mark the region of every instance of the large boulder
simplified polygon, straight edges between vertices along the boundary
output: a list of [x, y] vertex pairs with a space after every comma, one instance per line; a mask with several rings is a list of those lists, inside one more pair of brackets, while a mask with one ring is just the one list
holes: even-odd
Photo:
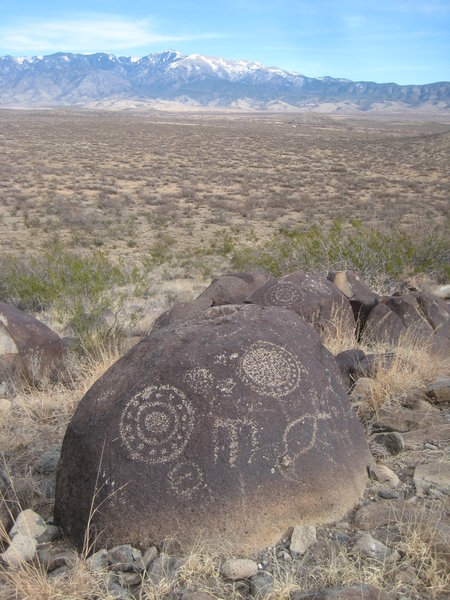
[[262, 306], [278, 306], [292, 310], [319, 330], [329, 327], [338, 320], [345, 327], [355, 327], [355, 321], [350, 303], [341, 291], [329, 280], [319, 275], [306, 273], [302, 269], [281, 277], [270, 280], [256, 290], [247, 298], [246, 302], [252, 303]]
[[50, 376], [62, 367], [65, 354], [64, 346], [58, 335], [45, 325], [30, 315], [8, 304], [0, 302], [0, 379], [24, 377], [33, 382], [38, 381], [42, 378]]
[[290, 525], [337, 520], [353, 506], [364, 490], [370, 456], [363, 430], [351, 410], [334, 357], [325, 349], [313, 328], [288, 309], [247, 305], [232, 305], [208, 309], [193, 319], [158, 329], [134, 347], [99, 379], [82, 399], [67, 429], [57, 475], [55, 517], [65, 533], [81, 547], [89, 520], [91, 542], [115, 544], [126, 542], [143, 548], [168, 538], [176, 538], [185, 546], [200, 540], [215, 546], [226, 542], [231, 552], [251, 551], [276, 542]]

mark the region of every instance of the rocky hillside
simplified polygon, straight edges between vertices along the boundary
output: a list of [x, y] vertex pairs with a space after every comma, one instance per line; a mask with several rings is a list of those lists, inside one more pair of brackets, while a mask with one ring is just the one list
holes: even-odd
[[162, 100], [201, 107], [272, 109], [294, 108], [317, 109], [324, 105], [330, 110], [382, 110], [393, 108], [448, 109], [450, 105], [450, 83], [442, 82], [425, 85], [399, 85], [392, 83], [356, 82], [328, 77], [312, 78], [293, 72], [248, 61], [235, 61], [198, 55], [186, 56], [174, 50], [138, 58], [122, 57], [102, 53], [88, 55], [64, 53], [35, 57], [0, 56], [0, 106], [34, 107], [45, 106], [137, 106]]

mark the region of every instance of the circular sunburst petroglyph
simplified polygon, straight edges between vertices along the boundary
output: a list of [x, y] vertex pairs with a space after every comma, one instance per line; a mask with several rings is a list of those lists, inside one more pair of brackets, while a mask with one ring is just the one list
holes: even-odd
[[298, 387], [300, 376], [300, 366], [295, 356], [282, 347], [270, 342], [259, 341], [251, 345], [241, 358], [239, 368], [239, 375], [242, 381], [255, 391], [263, 395], [277, 397], [288, 395]]
[[301, 293], [299, 287], [290, 282], [278, 282], [267, 290], [264, 297], [266, 302], [270, 305], [279, 306], [287, 308], [295, 307], [301, 300]]
[[202, 470], [195, 462], [181, 462], [172, 469], [168, 475], [169, 486], [175, 494], [191, 498], [199, 489], [203, 487], [204, 477]]
[[174, 460], [184, 451], [192, 431], [194, 422], [194, 412], [190, 403], [182, 391], [172, 386], [161, 385], [157, 387], [152, 386], [147, 388], [132, 398], [127, 404], [122, 414], [120, 425], [120, 434], [122, 441], [128, 450], [131, 458], [151, 464], [165, 463]]

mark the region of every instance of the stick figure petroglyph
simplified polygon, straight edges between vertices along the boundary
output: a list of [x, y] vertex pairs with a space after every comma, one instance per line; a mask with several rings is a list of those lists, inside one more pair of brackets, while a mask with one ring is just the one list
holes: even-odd
[[227, 453], [227, 461], [233, 469], [236, 465], [238, 457], [243, 451], [242, 446], [245, 441], [249, 445], [247, 463], [251, 463], [253, 456], [258, 449], [258, 429], [255, 423], [251, 420], [247, 418], [238, 419], [225, 418], [221, 419], [216, 419], [214, 424], [213, 431], [214, 460], [217, 464], [220, 454]]
[[184, 450], [190, 437], [194, 423], [194, 411], [190, 402], [182, 391], [172, 386], [162, 385], [157, 387], [151, 386], [134, 396], [126, 405], [123, 411], [120, 423], [120, 437], [128, 451], [131, 459], [153, 464], [170, 462], [179, 456]]

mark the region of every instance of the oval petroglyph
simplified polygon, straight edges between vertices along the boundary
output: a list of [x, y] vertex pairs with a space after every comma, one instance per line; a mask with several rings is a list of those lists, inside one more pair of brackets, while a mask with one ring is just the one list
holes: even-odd
[[270, 342], [259, 341], [251, 345], [241, 358], [238, 373], [241, 380], [253, 390], [262, 395], [277, 397], [288, 395], [298, 387], [300, 378], [300, 365], [295, 356], [282, 347]]
[[264, 297], [266, 302], [270, 305], [281, 306], [281, 307], [290, 308], [295, 307], [301, 300], [301, 293], [299, 287], [290, 282], [278, 282], [278, 283], [270, 287], [266, 292]]
[[120, 425], [120, 436], [132, 459], [154, 464], [170, 462], [179, 456], [184, 450], [190, 437], [194, 422], [194, 411], [189, 401], [182, 391], [172, 386], [161, 385], [157, 387], [153, 386], [147, 388], [132, 398], [127, 404], [122, 414]]
[[168, 475], [169, 486], [176, 495], [184, 496], [190, 499], [194, 494], [204, 486], [204, 476], [200, 467], [194, 462], [181, 462], [172, 469]]

